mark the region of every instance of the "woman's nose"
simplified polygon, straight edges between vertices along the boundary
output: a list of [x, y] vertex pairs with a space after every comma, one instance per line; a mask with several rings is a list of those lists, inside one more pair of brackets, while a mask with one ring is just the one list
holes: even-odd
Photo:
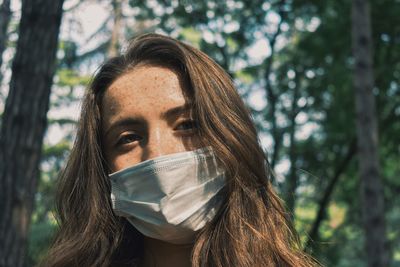
[[181, 152], [181, 146], [178, 141], [174, 136], [171, 130], [165, 127], [155, 127], [149, 130], [148, 139], [146, 143], [143, 148], [142, 158], [141, 160], [143, 161], [174, 153]]

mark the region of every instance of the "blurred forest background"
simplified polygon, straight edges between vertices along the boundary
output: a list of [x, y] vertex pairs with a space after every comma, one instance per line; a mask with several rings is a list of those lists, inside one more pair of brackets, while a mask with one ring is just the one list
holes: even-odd
[[[196, 46], [216, 60], [232, 77], [240, 93], [250, 109], [259, 130], [260, 139], [275, 174], [272, 182], [286, 202], [291, 212], [305, 250], [309, 251], [326, 266], [400, 266], [400, 116], [400, 0], [369, 0], [370, 10], [362, 8], [363, 0], [230, 0], [226, 1], [180, 0], [80, 0], [0, 0], [0, 113], [1, 119], [0, 186], [0, 266], [33, 266], [45, 254], [57, 225], [53, 214], [54, 194], [57, 174], [64, 164], [73, 142], [81, 98], [92, 74], [103, 60], [118, 54], [130, 38], [142, 32], [164, 33]], [[84, 22], [89, 16], [95, 27], [89, 31]], [[368, 89], [372, 98], [357, 103], [355, 97], [368, 96]], [[362, 137], [372, 135], [372, 147]], [[372, 161], [361, 159], [372, 151]], [[369, 88], [357, 94], [360, 84]], [[372, 127], [362, 128], [370, 118]], [[374, 174], [369, 178], [362, 178], [366, 174]]]

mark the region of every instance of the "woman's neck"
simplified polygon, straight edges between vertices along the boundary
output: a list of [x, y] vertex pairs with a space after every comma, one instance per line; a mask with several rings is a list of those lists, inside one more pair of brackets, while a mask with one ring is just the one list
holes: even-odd
[[178, 245], [165, 242], [160, 240], [144, 237], [144, 254], [142, 264], [139, 266], [144, 267], [191, 267], [191, 255], [193, 244]]

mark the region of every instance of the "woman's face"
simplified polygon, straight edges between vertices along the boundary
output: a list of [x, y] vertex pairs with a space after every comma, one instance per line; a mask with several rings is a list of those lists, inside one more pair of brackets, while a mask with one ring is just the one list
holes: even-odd
[[105, 158], [112, 172], [117, 171], [149, 159], [164, 155], [196, 149], [200, 146], [197, 136], [196, 124], [191, 118], [191, 111], [183, 93], [183, 84], [176, 73], [168, 68], [155, 66], [138, 66], [128, 73], [123, 75], [113, 82], [104, 94], [102, 101], [102, 139]]

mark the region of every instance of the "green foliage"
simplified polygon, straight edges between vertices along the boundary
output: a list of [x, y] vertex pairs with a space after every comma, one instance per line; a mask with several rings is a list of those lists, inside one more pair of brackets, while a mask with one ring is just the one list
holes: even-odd
[[202, 39], [201, 32], [198, 31], [191, 27], [186, 27], [188, 28], [183, 28], [181, 32], [180, 33], [180, 38], [187, 41], [188, 42], [192, 45], [198, 48], [200, 48], [200, 43]]
[[58, 70], [57, 75], [58, 79], [57, 84], [62, 87], [65, 86], [71, 87], [80, 86], [78, 85], [84, 86], [88, 84], [90, 80], [91, 77], [88, 75], [83, 76], [79, 75], [78, 71], [73, 69], [63, 69], [65, 68]]
[[30, 235], [30, 239], [28, 251], [27, 264], [29, 266], [33, 266], [37, 264], [45, 255], [54, 235], [56, 229], [55, 225], [48, 222], [42, 222], [40, 223], [33, 223], [31, 226]]

